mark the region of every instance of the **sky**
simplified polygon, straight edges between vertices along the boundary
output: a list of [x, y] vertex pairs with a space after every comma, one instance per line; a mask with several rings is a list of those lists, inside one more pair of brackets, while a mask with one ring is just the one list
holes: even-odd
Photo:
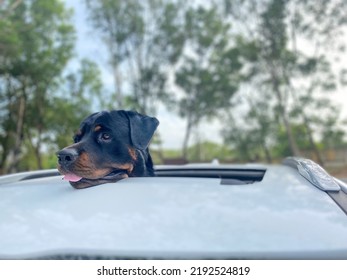
[[[67, 6], [75, 9], [73, 20], [77, 33], [77, 39], [75, 51], [78, 58], [71, 62], [69, 66], [70, 68], [78, 67], [78, 60], [85, 57], [97, 62], [102, 72], [102, 77], [105, 87], [112, 89], [114, 84], [111, 70], [107, 65], [107, 50], [96, 33], [92, 29], [88, 24], [87, 19], [86, 11], [83, 0], [65, 0]], [[170, 149], [180, 149], [182, 146], [185, 130], [186, 122], [173, 113], [168, 111], [163, 107], [159, 107], [157, 117], [161, 123], [158, 128], [163, 144], [163, 148]], [[222, 124], [217, 120], [212, 122], [201, 124], [199, 131], [199, 137], [201, 141], [208, 140], [219, 143], [223, 143], [219, 132], [222, 126]], [[330, 95], [335, 102], [334, 103], [341, 107], [341, 118], [347, 118], [347, 87], [338, 90]], [[339, 62], [343, 65], [347, 65], [347, 55]], [[117, 109], [124, 109], [122, 108], [114, 108]], [[347, 40], [347, 33], [346, 35], [346, 42]]]
[[[77, 33], [77, 40], [75, 50], [77, 58], [70, 63], [69, 67], [74, 68], [78, 68], [78, 59], [85, 57], [97, 62], [102, 72], [102, 77], [105, 87], [112, 89], [114, 87], [114, 83], [111, 69], [108, 67], [107, 62], [106, 48], [98, 36], [88, 24], [87, 19], [86, 10], [82, 1], [78, 0], [66, 0], [67, 7], [71, 7], [75, 9], [73, 20]], [[163, 144], [163, 148], [168, 149], [181, 149], [182, 147], [186, 125], [185, 121], [180, 118], [173, 113], [167, 111], [162, 105], [158, 109], [158, 115], [156, 116], [160, 122], [158, 129]], [[209, 140], [218, 143], [222, 143], [220, 132], [221, 124], [217, 121], [202, 124], [200, 128], [199, 135], [200, 141]], [[127, 109], [125, 108], [114, 108], [117, 109]], [[191, 139], [194, 140], [194, 135]]]

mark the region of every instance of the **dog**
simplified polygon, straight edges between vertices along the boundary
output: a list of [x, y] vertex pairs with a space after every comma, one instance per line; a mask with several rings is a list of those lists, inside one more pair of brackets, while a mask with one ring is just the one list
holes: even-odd
[[64, 175], [63, 179], [67, 180], [75, 189], [80, 189], [111, 182], [115, 182], [128, 177], [154, 176], [153, 162], [148, 147], [151, 139], [160, 122], [156, 118], [143, 115], [133, 111], [117, 110], [97, 112], [83, 120], [78, 131], [74, 136], [74, 144], [71, 145], [57, 152], [59, 172]]

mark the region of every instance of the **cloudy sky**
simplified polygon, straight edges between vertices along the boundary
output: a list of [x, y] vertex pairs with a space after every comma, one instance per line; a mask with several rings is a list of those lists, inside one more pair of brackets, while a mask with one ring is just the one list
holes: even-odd
[[[77, 33], [76, 55], [80, 58], [86, 57], [98, 63], [102, 73], [102, 77], [105, 87], [112, 89], [113, 87], [113, 79], [110, 68], [107, 65], [107, 60], [106, 49], [95, 32], [90, 27], [87, 22], [86, 11], [82, 0], [66, 0], [66, 6], [74, 8], [75, 12], [73, 19]], [[159, 131], [164, 143], [164, 148], [181, 148], [183, 140], [185, 128], [185, 122], [173, 114], [168, 112], [163, 108], [159, 108], [158, 114], [158, 118], [160, 121]], [[200, 139], [205, 140], [210, 140], [221, 143], [221, 139], [219, 132], [221, 125], [218, 121], [214, 121], [214, 122], [202, 125], [199, 134]], [[330, 95], [342, 109], [342, 116], [347, 119], [347, 86], [333, 94]], [[78, 58], [70, 64], [70, 68], [77, 67]], [[347, 65], [347, 57], [345, 56], [341, 62], [343, 65]]]

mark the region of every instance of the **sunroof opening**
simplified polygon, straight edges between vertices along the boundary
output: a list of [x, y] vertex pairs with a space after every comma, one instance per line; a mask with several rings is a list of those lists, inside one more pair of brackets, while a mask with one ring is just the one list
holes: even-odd
[[250, 184], [262, 181], [263, 178], [266, 171], [265, 169], [231, 169], [209, 168], [184, 168], [180, 169], [176, 167], [177, 168], [164, 168], [156, 169], [155, 172], [156, 176], [161, 177], [176, 177], [207, 178], [214, 178], [221, 179], [221, 185], [231, 185]]

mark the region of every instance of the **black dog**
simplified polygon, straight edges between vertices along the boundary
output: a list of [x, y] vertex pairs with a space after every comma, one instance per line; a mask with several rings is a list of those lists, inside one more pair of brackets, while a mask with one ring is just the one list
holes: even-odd
[[116, 110], [111, 111], [104, 111], [90, 115], [81, 123], [80, 128], [74, 137], [74, 144], [65, 148], [57, 153], [58, 159], [58, 169], [61, 174], [65, 175], [64, 179], [69, 181], [72, 186], [79, 189], [110, 182], [115, 182], [127, 177], [144, 176], [154, 176], [153, 163], [148, 150], [148, 146], [154, 132], [159, 124], [159, 120], [132, 111]]

